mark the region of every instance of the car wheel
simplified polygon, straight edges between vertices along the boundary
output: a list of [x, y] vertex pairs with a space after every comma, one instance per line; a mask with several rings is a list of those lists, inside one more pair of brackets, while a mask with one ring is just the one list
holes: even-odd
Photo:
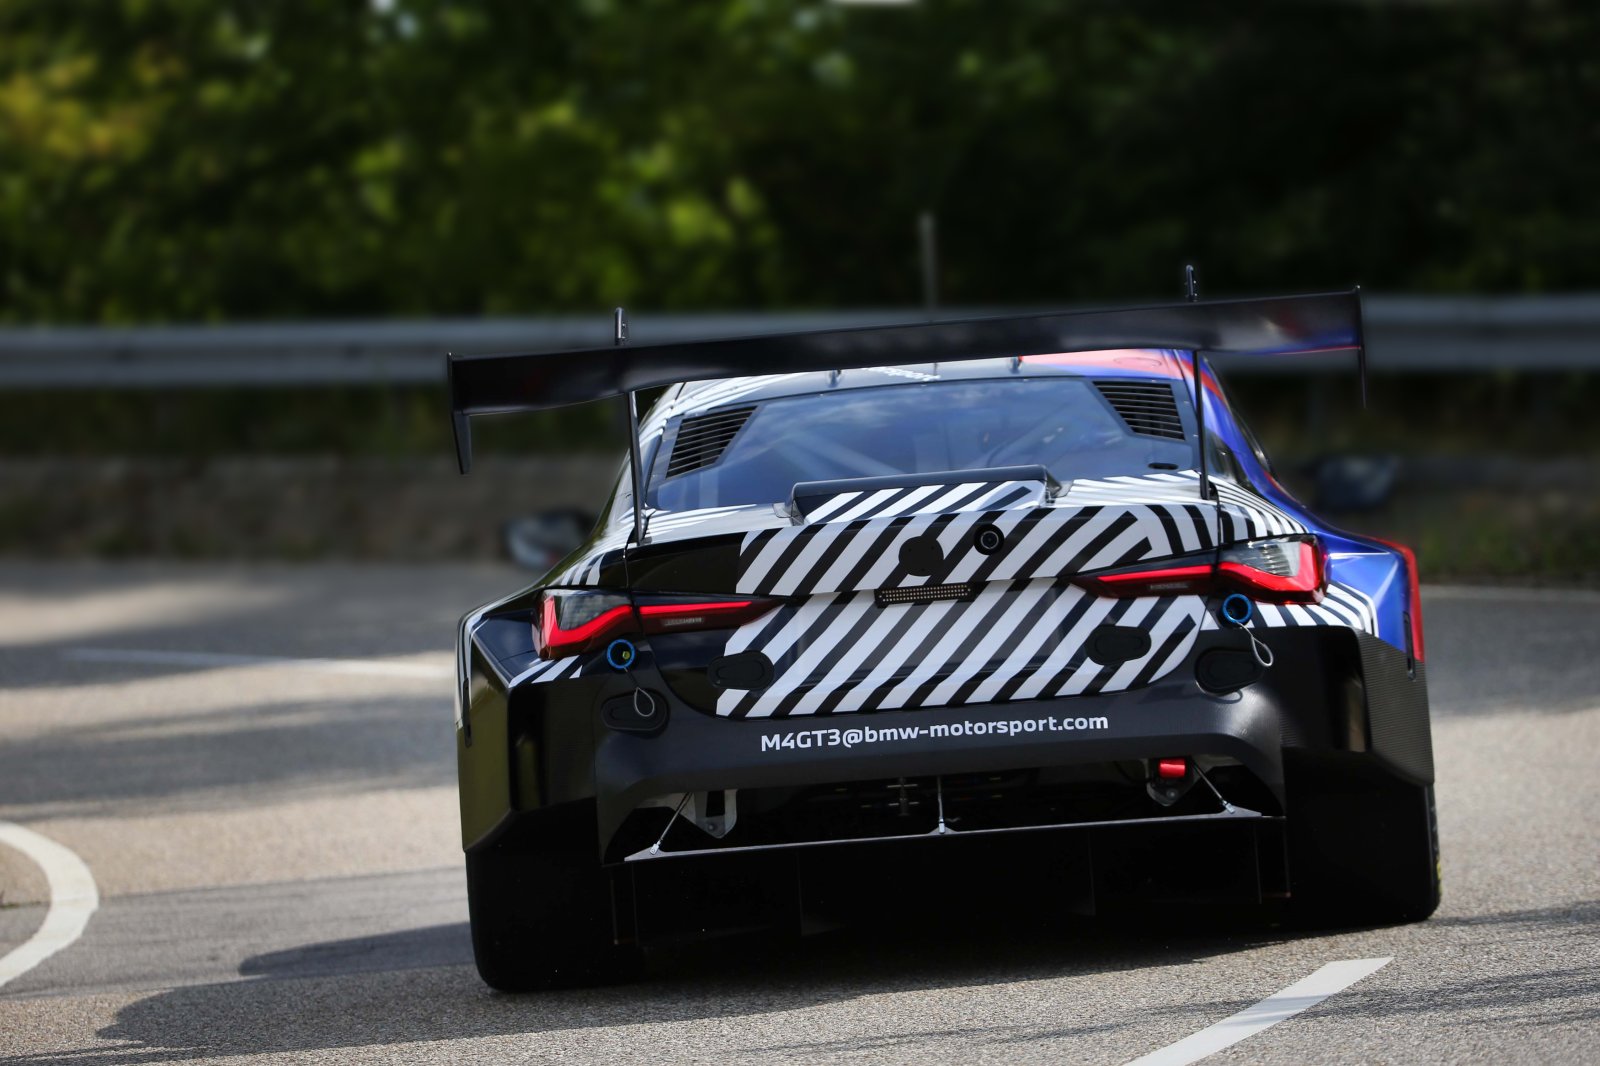
[[1438, 839], [1433, 787], [1393, 783], [1358, 790], [1327, 786], [1290, 791], [1288, 838], [1291, 894], [1290, 913], [1302, 924], [1321, 926], [1400, 923], [1424, 920], [1438, 907], [1441, 895]]
[[482, 980], [497, 990], [512, 992], [605, 983], [626, 977], [635, 953], [615, 943], [610, 879], [599, 863], [568, 854], [491, 848], [468, 853], [466, 863], [469, 911], [474, 958]]

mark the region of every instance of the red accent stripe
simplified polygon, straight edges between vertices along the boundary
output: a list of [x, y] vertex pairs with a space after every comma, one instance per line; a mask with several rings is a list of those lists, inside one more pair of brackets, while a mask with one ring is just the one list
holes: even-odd
[[1370, 538], [1400, 552], [1407, 567], [1410, 585], [1409, 594], [1409, 608], [1412, 643], [1412, 656], [1418, 662], [1425, 662], [1424, 635], [1420, 595], [1420, 572], [1414, 551], [1408, 546], [1402, 543], [1377, 537]]

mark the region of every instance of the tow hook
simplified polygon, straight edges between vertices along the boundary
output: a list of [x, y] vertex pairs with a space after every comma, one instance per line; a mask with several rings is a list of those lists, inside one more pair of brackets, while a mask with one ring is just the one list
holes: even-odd
[[1258, 681], [1275, 660], [1272, 650], [1249, 628], [1255, 614], [1253, 601], [1239, 593], [1232, 593], [1223, 600], [1217, 612], [1222, 630], [1240, 632], [1245, 642], [1211, 648], [1201, 656], [1196, 665], [1196, 680], [1204, 690], [1215, 695], [1228, 695]]
[[1187, 758], [1176, 757], [1147, 760], [1147, 792], [1151, 799], [1163, 807], [1170, 807], [1181, 799], [1196, 783], [1198, 774], [1195, 764]]
[[1229, 594], [1222, 602], [1221, 613], [1223, 624], [1239, 628], [1250, 639], [1252, 655], [1263, 670], [1273, 667], [1274, 657], [1270, 648], [1258, 638], [1249, 627], [1254, 617], [1254, 603], [1246, 596], [1238, 592]]

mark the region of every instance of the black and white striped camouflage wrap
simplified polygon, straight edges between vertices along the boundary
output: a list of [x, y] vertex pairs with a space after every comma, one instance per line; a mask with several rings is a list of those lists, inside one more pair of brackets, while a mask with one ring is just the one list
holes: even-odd
[[[1191, 648], [1205, 603], [1199, 596], [1108, 599], [1048, 578], [992, 583], [970, 600], [878, 606], [871, 592], [858, 591], [808, 598], [737, 630], [727, 644], [728, 653], [761, 649], [776, 663], [774, 684], [757, 691], [724, 691], [718, 699], [717, 714], [735, 717], [769, 717], [856, 712], [919, 706], [949, 706], [1112, 691], [1144, 685], [1176, 666]], [[1086, 649], [1089, 634], [1102, 624], [1138, 626], [1151, 634], [1151, 652], [1138, 659], [1109, 667], [1091, 661]]]
[[[974, 483], [939, 487], [929, 496], [925, 488], [842, 494], [848, 499], [831, 517], [820, 507], [803, 523], [750, 531], [743, 540], [735, 589], [740, 594], [784, 596], [981, 581], [1006, 581], [1084, 572], [1206, 550], [1221, 542], [1305, 532], [1304, 525], [1254, 495], [1219, 482], [1219, 502], [1200, 501], [1194, 472], [1073, 482], [1052, 501], [1044, 502], [1039, 482]], [[926, 577], [909, 574], [898, 560], [905, 542], [924, 537], [936, 538], [947, 564]], [[988, 556], [969, 549], [977, 527], [992, 524], [1005, 537], [1002, 549]], [[897, 493], [898, 497], [874, 501], [874, 497]]]
[[[1194, 470], [1071, 482], [1052, 499], [1039, 481], [995, 481], [848, 492], [812, 506], [802, 521], [770, 506], [740, 506], [647, 515], [650, 543], [689, 540], [735, 516], [745, 528], [731, 591], [785, 600], [778, 609], [729, 633], [725, 654], [759, 650], [774, 662], [774, 682], [763, 690], [721, 692], [715, 711], [731, 717], [777, 717], [850, 713], [914, 706], [947, 706], [1117, 691], [1149, 685], [1181, 664], [1201, 631], [1219, 625], [1201, 596], [1102, 598], [1058, 578], [1202, 551], [1229, 542], [1307, 532], [1300, 521], [1244, 487], [1213, 477], [1216, 501], [1201, 500]], [[1258, 606], [1258, 626], [1336, 625], [1375, 633], [1373, 602], [1354, 588], [1334, 583], [1322, 605]], [[591, 587], [627, 544], [630, 513], [550, 584]], [[1150, 636], [1150, 651], [1131, 661], [1103, 665], [1088, 657], [1088, 636], [1101, 625], [1140, 627]], [[970, 598], [879, 605], [876, 591], [965, 584], [977, 590]], [[900, 560], [901, 546], [917, 537], [937, 540], [944, 562], [930, 574], [911, 574]], [[971, 547], [978, 527], [997, 527], [1005, 537], [1002, 549], [986, 555]], [[536, 684], [579, 674], [571, 667], [529, 671], [522, 681]]]
[[[1341, 626], [1378, 636], [1376, 612], [1372, 599], [1355, 587], [1337, 582], [1330, 582], [1323, 600], [1320, 604], [1288, 604], [1280, 605], [1257, 603], [1254, 607], [1255, 617], [1251, 625], [1270, 628], [1309, 626]], [[1210, 630], [1221, 628], [1221, 623], [1208, 613], [1202, 628]]]

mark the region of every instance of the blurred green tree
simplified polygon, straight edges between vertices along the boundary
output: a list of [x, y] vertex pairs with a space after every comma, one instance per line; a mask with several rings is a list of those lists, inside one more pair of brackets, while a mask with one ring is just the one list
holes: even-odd
[[1591, 4], [1201, 3], [1186, 5], [947, 0], [880, 8], [765, 0], [528, 2], [512, 0], [0, 0], [0, 316], [13, 321], [131, 322], [346, 315], [518, 313], [594, 309], [619, 301], [654, 309], [905, 304], [918, 298], [912, 225], [921, 209], [939, 215], [945, 302], [971, 304], [1171, 295], [1183, 261], [1201, 263], [1209, 292], [1364, 283], [1393, 290], [1542, 290], [1599, 286], [1600, 16]]

